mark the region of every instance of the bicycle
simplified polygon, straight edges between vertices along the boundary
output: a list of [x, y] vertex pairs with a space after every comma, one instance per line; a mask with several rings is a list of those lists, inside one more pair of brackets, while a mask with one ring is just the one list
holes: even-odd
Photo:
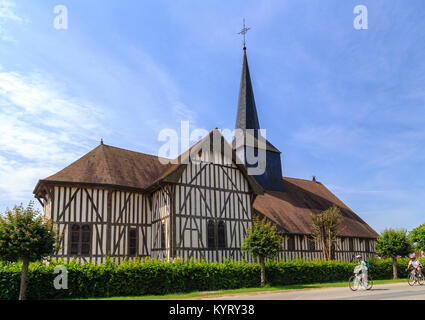
[[364, 282], [364, 280], [361, 274], [357, 268], [356, 268], [354, 272], [354, 275], [350, 277], [349, 282], [349, 288], [353, 291], [357, 291], [360, 285], [366, 289], [367, 290], [371, 290], [373, 286], [373, 281], [371, 277], [369, 276], [368, 275], [367, 287], [365, 287], [363, 280]]
[[[409, 274], [408, 279], [408, 283], [410, 286], [414, 286], [416, 283], [422, 286], [423, 285], [425, 284], [425, 280], [423, 274], [419, 274], [415, 267]], [[411, 268], [407, 268], [406, 271], [409, 271], [410, 269]]]

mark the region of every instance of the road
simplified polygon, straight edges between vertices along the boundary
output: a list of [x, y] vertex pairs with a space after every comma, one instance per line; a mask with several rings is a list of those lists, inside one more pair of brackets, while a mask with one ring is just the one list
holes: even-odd
[[224, 296], [218, 297], [213, 299], [209, 297], [209, 300], [425, 300], [425, 286], [416, 285], [411, 287], [406, 283], [400, 283], [376, 285], [374, 287], [370, 292], [363, 289], [353, 292], [348, 287], [314, 289], [290, 290], [282, 292], [266, 293], [258, 293]]

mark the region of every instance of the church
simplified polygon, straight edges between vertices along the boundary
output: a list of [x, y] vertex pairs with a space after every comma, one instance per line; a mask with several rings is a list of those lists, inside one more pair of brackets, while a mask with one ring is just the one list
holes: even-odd
[[[260, 126], [247, 59], [246, 48], [244, 47], [241, 79], [235, 129], [243, 133], [243, 139], [236, 139], [229, 144], [217, 128], [173, 161], [156, 156], [109, 146], [102, 142], [98, 146], [59, 172], [38, 182], [34, 190], [34, 195], [42, 204], [45, 217], [55, 224], [60, 235], [60, 249], [55, 257], [67, 260], [75, 258], [102, 264], [107, 256], [117, 262], [136, 257], [152, 257], [162, 259], [204, 259], [209, 262], [222, 262], [224, 258], [238, 260], [251, 258], [241, 249], [245, 235], [255, 216], [267, 219], [276, 225], [284, 240], [277, 258], [281, 260], [302, 259], [320, 259], [322, 255], [320, 244], [311, 239], [311, 215], [317, 214], [335, 205], [340, 208], [342, 215], [335, 255], [336, 259], [351, 261], [355, 255], [375, 256], [375, 242], [378, 235], [373, 229], [319, 181], [284, 177], [282, 171], [281, 152], [267, 140], [261, 144]], [[257, 175], [250, 174], [251, 165], [246, 156], [251, 147], [257, 155], [261, 151], [265, 156], [264, 171]], [[254, 145], [249, 144], [247, 140], [254, 141]], [[250, 131], [254, 133], [249, 140]]]

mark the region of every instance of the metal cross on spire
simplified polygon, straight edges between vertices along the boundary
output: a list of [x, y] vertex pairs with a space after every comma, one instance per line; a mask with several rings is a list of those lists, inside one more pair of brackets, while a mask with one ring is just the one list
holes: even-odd
[[248, 27], [248, 29], [245, 25], [245, 17], [243, 20], [243, 29], [237, 34], [243, 35], [243, 46], [245, 50], [246, 47], [246, 35], [247, 33], [251, 28]]

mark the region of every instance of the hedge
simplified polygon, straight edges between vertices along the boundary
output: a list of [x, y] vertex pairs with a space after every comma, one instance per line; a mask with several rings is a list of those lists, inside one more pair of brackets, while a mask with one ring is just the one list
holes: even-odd
[[[99, 297], [120, 296], [159, 295], [161, 294], [243, 288], [248, 287], [258, 287], [260, 283], [260, 265], [251, 263], [227, 261], [223, 263], [189, 262], [176, 261], [164, 262], [152, 259], [126, 261], [120, 264], [116, 264], [109, 261], [101, 265], [97, 265], [90, 263], [83, 264], [76, 261], [65, 263], [60, 261], [48, 263], [30, 263], [27, 295], [28, 299], [53, 299]], [[266, 267], [266, 275], [267, 283], [272, 286], [280, 286], [284, 285], [346, 281], [352, 273], [355, 265], [334, 261], [315, 261], [305, 262], [297, 260], [285, 262], [267, 262]], [[0, 299], [18, 299], [21, 270], [21, 263], [0, 263]], [[392, 260], [371, 260], [370, 275], [375, 279], [392, 279]], [[53, 285], [54, 278], [58, 275], [53, 272], [56, 265], [65, 265], [68, 271], [68, 290], [56, 290]], [[400, 278], [407, 274], [404, 270], [407, 265], [408, 259], [399, 259], [398, 267]]]

